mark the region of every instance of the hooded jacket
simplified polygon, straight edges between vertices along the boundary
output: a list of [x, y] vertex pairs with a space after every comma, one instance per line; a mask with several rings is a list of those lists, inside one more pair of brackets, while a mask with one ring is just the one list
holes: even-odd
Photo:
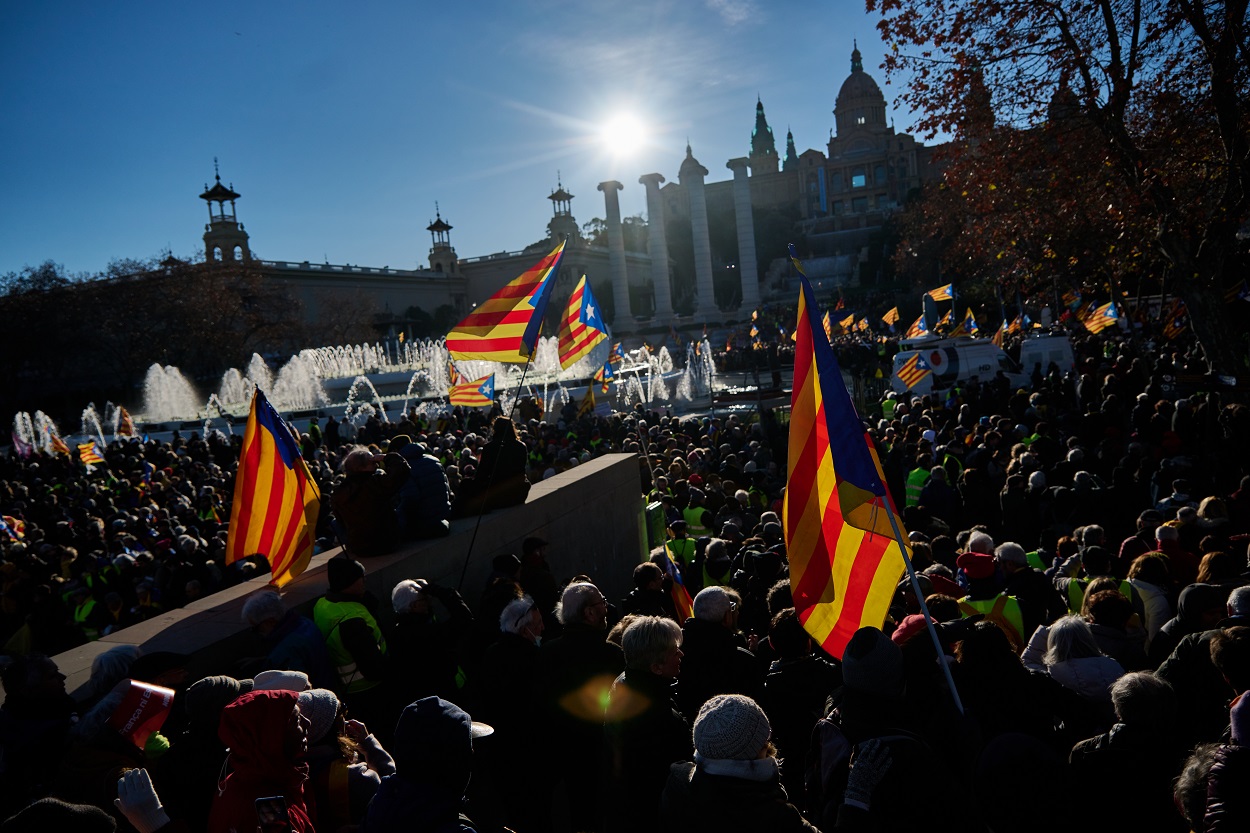
[[472, 761], [472, 724], [469, 716], [455, 705], [437, 697], [428, 697], [411, 704], [401, 713], [391, 746], [397, 772], [384, 778], [370, 804], [361, 828], [364, 833], [471, 833], [475, 830], [470, 820], [459, 813], [470, 777]]
[[221, 740], [229, 749], [228, 765], [230, 772], [219, 786], [210, 810], [208, 828], [209, 833], [251, 833], [256, 830], [258, 820], [255, 802], [259, 798], [281, 795], [286, 799], [291, 829], [295, 833], [310, 833], [314, 830], [305, 796], [308, 766], [294, 757], [306, 750], [292, 750], [289, 736], [291, 715], [297, 704], [297, 693], [290, 691], [254, 691], [239, 698], [223, 709], [218, 733]]

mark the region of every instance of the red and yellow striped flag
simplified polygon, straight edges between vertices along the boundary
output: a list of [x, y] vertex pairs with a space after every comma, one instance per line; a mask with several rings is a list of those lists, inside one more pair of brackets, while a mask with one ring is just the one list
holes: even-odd
[[897, 307], [893, 307], [883, 315], [881, 320], [887, 325], [892, 326], [899, 321], [900, 315]]
[[562, 369], [567, 369], [608, 337], [607, 326], [603, 319], [587, 278], [583, 275], [571, 294], [559, 332], [558, 352]]
[[924, 336], [929, 334], [929, 330], [926, 323], [924, 314], [922, 314], [909, 328], [905, 335], [905, 338], [914, 338]]
[[794, 605], [806, 630], [833, 656], [840, 658], [847, 641], [862, 626], [882, 627], [904, 564], [887, 515], [887, 495], [879, 462], [845, 388], [834, 353], [809, 311], [814, 309], [814, 295], [806, 279], [801, 277], [788, 460], [788, 473], [783, 515]]
[[268, 557], [272, 575], [270, 585], [281, 587], [304, 571], [313, 552], [315, 532], [320, 504], [320, 491], [312, 477], [292, 431], [282, 420], [258, 387], [254, 394], [245, 432], [234, 492], [226, 554], [226, 565], [256, 554]]
[[449, 391], [449, 401], [452, 406], [484, 407], [494, 405], [495, 381], [495, 376], [493, 373], [469, 382], [463, 382], [452, 386]]
[[117, 430], [117, 435], [131, 437], [135, 436], [135, 429], [133, 419], [125, 407], [119, 407], [119, 422]]
[[104, 458], [100, 455], [97, 449], [95, 440], [91, 439], [84, 443], [77, 444], [77, 447], [80, 460], [83, 464], [88, 466], [101, 464], [105, 462]]
[[457, 360], [485, 360], [509, 363], [526, 363], [534, 351], [551, 289], [555, 282], [564, 247], [562, 243], [533, 267], [509, 283], [476, 308], [449, 332], [446, 338], [446, 347], [451, 358]]

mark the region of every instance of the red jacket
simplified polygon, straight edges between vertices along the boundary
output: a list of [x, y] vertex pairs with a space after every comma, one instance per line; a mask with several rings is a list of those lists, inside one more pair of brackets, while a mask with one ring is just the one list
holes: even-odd
[[291, 715], [297, 704], [297, 693], [289, 691], [255, 691], [238, 698], [222, 711], [218, 735], [230, 751], [228, 762], [230, 771], [213, 800], [208, 819], [208, 833], [254, 833], [258, 825], [256, 799], [282, 795], [286, 800], [291, 830], [295, 833], [315, 833], [303, 789], [308, 777], [308, 766], [298, 760], [308, 751], [306, 738], [302, 749], [294, 749], [290, 731]]

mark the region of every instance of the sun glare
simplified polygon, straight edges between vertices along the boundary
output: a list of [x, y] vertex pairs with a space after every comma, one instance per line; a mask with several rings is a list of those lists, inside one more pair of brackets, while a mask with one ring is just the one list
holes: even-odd
[[611, 119], [602, 129], [601, 134], [604, 143], [609, 152], [615, 156], [621, 157], [632, 155], [639, 151], [646, 140], [646, 130], [641, 121], [631, 114], [620, 114]]

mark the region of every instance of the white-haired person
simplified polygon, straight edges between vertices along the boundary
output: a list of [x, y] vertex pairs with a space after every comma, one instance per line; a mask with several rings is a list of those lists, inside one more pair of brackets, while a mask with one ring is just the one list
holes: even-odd
[[[770, 740], [771, 728], [763, 710], [749, 697], [734, 694], [713, 696], [701, 708], [693, 726], [694, 761], [673, 766], [662, 794], [660, 831], [768, 831], [772, 833], [818, 832], [789, 801], [779, 779], [779, 763]], [[858, 745], [854, 754], [835, 829], [865, 829], [872, 792], [891, 766], [891, 751], [877, 738]]]
[[385, 628], [392, 673], [390, 681], [397, 713], [410, 703], [428, 696], [437, 696], [450, 701], [460, 700], [465, 680], [460, 661], [462, 647], [472, 632], [474, 621], [472, 612], [456, 590], [422, 579], [404, 579], [392, 588], [391, 599], [395, 617]]
[[1078, 696], [1073, 713], [1065, 716], [1065, 723], [1084, 738], [1109, 729], [1114, 716], [1111, 703], [1111, 686], [1125, 674], [1125, 669], [1115, 660], [1103, 654], [1087, 622], [1080, 615], [1068, 615], [1048, 627], [1037, 627], [1022, 654], [1022, 661], [1028, 669], [1044, 673], [1064, 688]]
[[536, 796], [546, 793], [540, 788], [542, 767], [534, 766], [538, 737], [533, 691], [544, 626], [543, 616], [531, 597], [523, 596], [507, 603], [498, 617], [499, 638], [485, 650], [475, 676], [470, 679], [470, 703], [474, 714], [496, 729], [490, 744], [484, 744], [480, 761], [481, 770], [500, 800], [490, 809], [500, 818], [478, 820], [503, 824], [520, 833], [549, 829], [547, 808]]
[[612, 685], [605, 719], [606, 767], [603, 780], [605, 833], [657, 829], [660, 797], [672, 764], [690, 760], [693, 753], [689, 723], [675, 706], [675, 685], [681, 669], [682, 654], [682, 630], [673, 619], [656, 616], [639, 616], [628, 625], [621, 638], [627, 668]]
[[241, 615], [244, 621], [255, 634], [261, 638], [268, 649], [264, 669], [297, 671], [305, 673], [313, 687], [337, 690], [341, 684], [322, 634], [312, 619], [288, 608], [278, 592], [267, 589], [250, 595], [244, 603]]
[[741, 599], [737, 592], [727, 587], [713, 586], [699, 591], [693, 602], [693, 616], [683, 624], [683, 671], [678, 688], [679, 705], [686, 718], [692, 720], [707, 699], [718, 694], [736, 693], [758, 698], [762, 695], [764, 683], [764, 668], [746, 646], [746, 641], [737, 630]]

